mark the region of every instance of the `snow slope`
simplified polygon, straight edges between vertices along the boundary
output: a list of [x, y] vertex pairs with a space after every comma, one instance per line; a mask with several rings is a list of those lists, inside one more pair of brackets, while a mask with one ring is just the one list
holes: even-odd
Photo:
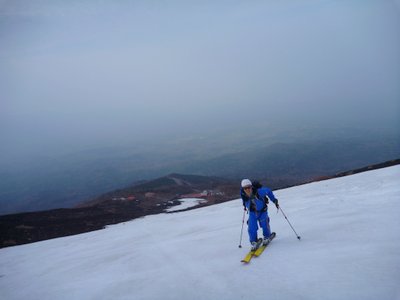
[[235, 200], [218, 205], [184, 212], [155, 215], [112, 226], [100, 231], [9, 248], [0, 249], [0, 299], [231, 299], [400, 299], [400, 200], [400, 166], [392, 167], [276, 191], [277, 196], [286, 214], [302, 239], [298, 241], [284, 218], [274, 207], [270, 206], [271, 228], [277, 232], [277, 237], [261, 257], [253, 259], [250, 265], [243, 265], [239, 262], [248, 250], [247, 231], [243, 237], [243, 248], [238, 248], [242, 216], [241, 200]]

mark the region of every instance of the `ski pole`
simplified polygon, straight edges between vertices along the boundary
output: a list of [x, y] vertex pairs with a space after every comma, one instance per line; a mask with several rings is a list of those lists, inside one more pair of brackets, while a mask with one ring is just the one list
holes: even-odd
[[300, 240], [301, 238], [297, 233], [293, 227], [285, 214], [282, 209], [280, 205], [279, 208], [285, 218], [295, 234], [296, 234], [297, 239]]
[[246, 210], [244, 210], [243, 213], [242, 224], [240, 238], [240, 242], [238, 247], [240, 248], [243, 246], [241, 245], [242, 239], [243, 229], [245, 216]]

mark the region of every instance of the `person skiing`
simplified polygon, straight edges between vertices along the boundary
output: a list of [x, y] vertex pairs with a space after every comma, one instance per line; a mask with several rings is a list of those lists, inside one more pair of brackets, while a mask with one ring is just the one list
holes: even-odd
[[269, 241], [271, 235], [270, 224], [269, 226], [268, 205], [270, 199], [274, 203], [278, 210], [279, 208], [278, 199], [274, 195], [271, 189], [262, 186], [259, 182], [255, 181], [253, 183], [248, 179], [243, 179], [241, 182], [241, 197], [243, 202], [244, 210], [249, 212], [248, 225], [248, 233], [252, 251], [256, 250], [259, 246], [257, 234], [259, 224], [263, 232], [263, 238], [262, 242], [265, 246]]

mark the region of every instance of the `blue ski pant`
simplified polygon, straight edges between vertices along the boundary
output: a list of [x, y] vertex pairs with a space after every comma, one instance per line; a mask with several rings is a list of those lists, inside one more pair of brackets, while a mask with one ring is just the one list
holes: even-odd
[[258, 224], [262, 229], [264, 237], [268, 237], [272, 234], [271, 233], [269, 222], [268, 212], [266, 211], [264, 212], [251, 212], [249, 213], [248, 226], [248, 231], [250, 242], [250, 243], [256, 241], [257, 241], [258, 236], [257, 238]]

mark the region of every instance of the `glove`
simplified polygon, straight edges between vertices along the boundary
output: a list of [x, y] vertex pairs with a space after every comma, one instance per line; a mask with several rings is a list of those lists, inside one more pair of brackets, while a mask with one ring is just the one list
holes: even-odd
[[247, 211], [247, 209], [244, 205], [244, 211]]
[[279, 209], [278, 199], [276, 199], [275, 204], [276, 208]]

